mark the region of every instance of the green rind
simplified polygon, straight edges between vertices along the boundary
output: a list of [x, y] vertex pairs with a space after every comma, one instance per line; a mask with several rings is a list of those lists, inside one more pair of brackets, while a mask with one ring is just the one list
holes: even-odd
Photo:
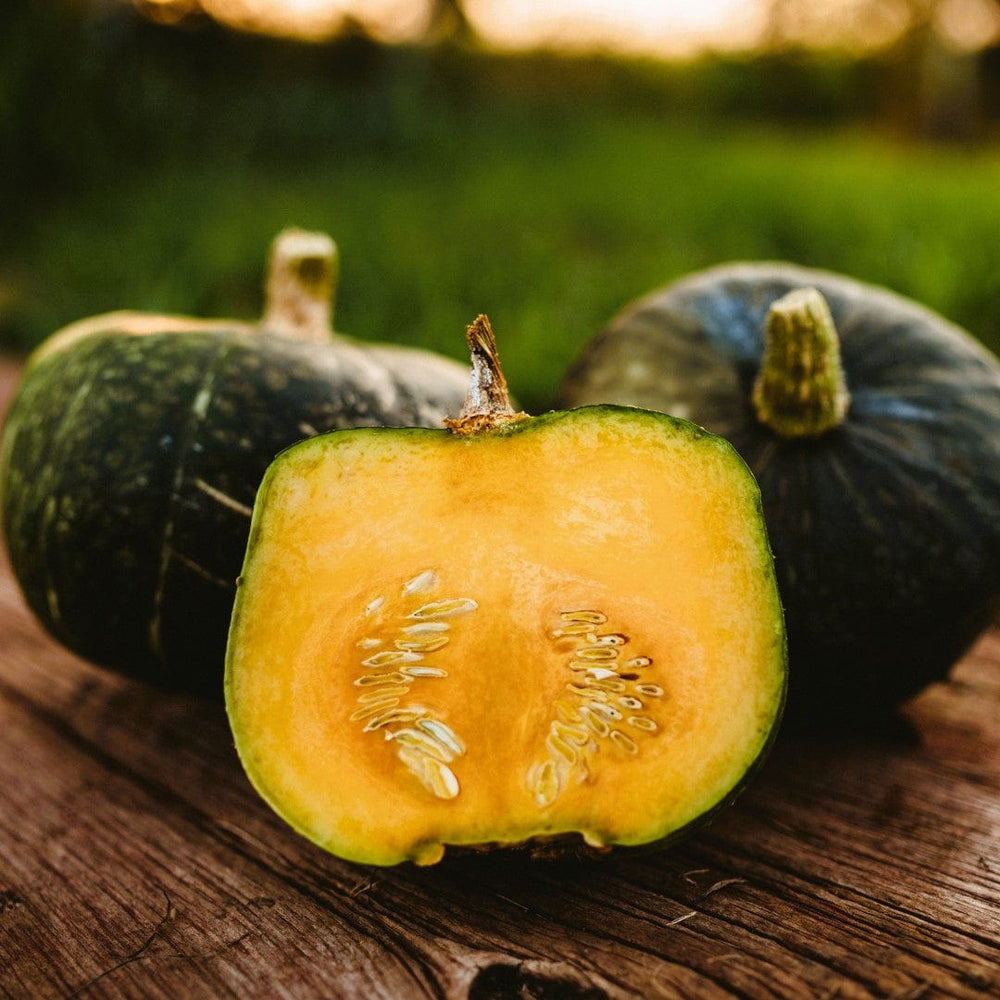
[[[693, 422], [656, 411], [608, 403], [549, 413], [511, 422], [486, 433], [489, 437], [508, 438], [540, 432], [565, 420], [643, 421], [674, 438], [686, 439], [696, 446], [713, 449], [723, 456], [743, 483], [750, 506], [751, 523], [756, 525], [765, 585], [775, 622], [774, 667], [778, 685], [771, 719], [762, 720], [757, 744], [749, 749], [745, 767], [737, 774], [728, 790], [697, 809], [690, 819], [675, 828], [656, 830], [640, 843], [612, 842], [607, 846], [618, 850], [641, 851], [665, 849], [695, 833], [736, 800], [763, 765], [778, 733], [786, 701], [788, 656], [783, 613], [757, 482], [746, 463], [730, 443]], [[423, 845], [417, 844], [406, 856], [389, 856], [360, 844], [355, 851], [322, 840], [272, 793], [257, 769], [252, 745], [245, 740], [235, 706], [233, 662], [243, 604], [239, 590], [233, 608], [226, 659], [225, 686], [226, 709], [238, 754], [250, 782], [261, 797], [296, 832], [323, 849], [355, 863], [386, 866], [417, 860]], [[449, 432], [414, 428], [365, 428], [337, 432], [294, 444], [277, 456], [264, 475], [256, 499], [241, 577], [251, 575], [255, 548], [259, 540], [269, 492], [287, 464], [299, 461], [313, 451], [339, 444], [347, 445], [359, 435], [422, 439], [431, 435], [459, 446], [475, 445], [474, 439], [456, 437]], [[496, 848], [533, 850], [541, 844], [547, 856], [568, 853], [601, 855], [582, 844], [576, 831], [557, 833], [539, 831], [538, 836], [514, 843], [449, 843], [443, 846], [461, 852]]]

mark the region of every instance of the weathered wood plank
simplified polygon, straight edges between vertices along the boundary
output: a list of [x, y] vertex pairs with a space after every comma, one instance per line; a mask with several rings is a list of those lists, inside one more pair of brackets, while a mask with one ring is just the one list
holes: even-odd
[[598, 861], [534, 861], [517, 855], [457, 856], [433, 868], [371, 869], [326, 856], [286, 828], [253, 793], [238, 766], [222, 707], [162, 694], [86, 665], [48, 641], [28, 615], [4, 565], [0, 566], [0, 996], [18, 1000], [82, 997], [455, 997], [603, 997], [976, 998], [1000, 995], [1000, 629], [986, 636], [955, 671], [953, 680], [926, 693], [906, 710], [914, 731], [830, 738], [784, 737], [748, 794], [699, 835], [677, 850], [655, 854], [624, 853]]

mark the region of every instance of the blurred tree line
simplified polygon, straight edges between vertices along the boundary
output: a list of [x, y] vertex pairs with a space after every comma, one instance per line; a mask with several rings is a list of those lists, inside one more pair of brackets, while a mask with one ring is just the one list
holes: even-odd
[[752, 55], [709, 55], [682, 64], [549, 54], [487, 55], [478, 50], [461, 0], [432, 0], [428, 8], [428, 44], [394, 48], [379, 45], [355, 22], [325, 43], [299, 42], [228, 30], [199, 11], [198, 0], [187, 0], [187, 15], [175, 25], [158, 24], [121, 0], [4, 0], [0, 43], [0, 188], [3, 192], [2, 237], [11, 240], [33, 204], [86, 184], [112, 182], [121, 164], [186, 159], [213, 149], [268, 159], [321, 155], [356, 144], [400, 147], [427, 125], [420, 103], [431, 101], [454, 116], [454, 126], [499, 100], [555, 104], [581, 98], [627, 106], [630, 113], [674, 113], [822, 123], [858, 119], [888, 124], [905, 134], [967, 140], [985, 135], [1000, 115], [1000, 60], [994, 50], [960, 55], [941, 44], [933, 25], [944, 0], [892, 0], [904, 6], [905, 28], [892, 47], [862, 56], [808, 49], [797, 43], [796, 23], [812, 8], [803, 0], [771, 0], [769, 46]]

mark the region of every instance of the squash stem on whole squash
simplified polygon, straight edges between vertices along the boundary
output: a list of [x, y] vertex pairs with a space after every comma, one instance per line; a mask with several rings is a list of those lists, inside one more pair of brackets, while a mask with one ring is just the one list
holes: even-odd
[[767, 316], [763, 362], [753, 388], [752, 403], [758, 420], [785, 438], [813, 437], [821, 435], [840, 425], [848, 410], [850, 398], [841, 361], [839, 337], [828, 305], [822, 294], [815, 287], [792, 290], [772, 304]]
[[339, 257], [335, 242], [326, 233], [290, 228], [279, 233], [272, 243], [265, 292], [266, 304], [261, 328], [305, 342], [325, 344], [332, 339], [334, 302], [339, 268]]

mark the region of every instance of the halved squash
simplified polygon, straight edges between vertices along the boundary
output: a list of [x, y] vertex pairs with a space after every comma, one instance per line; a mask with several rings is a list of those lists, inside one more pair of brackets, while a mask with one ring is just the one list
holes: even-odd
[[502, 382], [485, 319], [469, 329], [477, 373], [464, 415], [447, 430], [350, 429], [298, 443], [272, 463], [259, 493], [230, 633], [226, 683], [227, 707], [241, 759], [258, 792], [296, 829], [338, 856], [365, 863], [436, 862], [447, 845], [513, 844], [577, 832], [592, 846], [647, 844], [671, 837], [733, 796], [768, 744], [783, 703], [786, 676], [783, 623], [756, 484], [736, 452], [722, 439], [665, 414], [618, 407], [590, 407], [529, 418], [494, 402]]

